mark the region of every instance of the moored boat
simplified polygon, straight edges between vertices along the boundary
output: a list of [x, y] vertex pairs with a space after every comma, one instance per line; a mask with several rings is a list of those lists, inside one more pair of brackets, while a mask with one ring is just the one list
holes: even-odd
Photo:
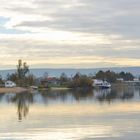
[[93, 87], [97, 87], [105, 89], [103, 88], [110, 88], [111, 86], [111, 84], [109, 82], [101, 80], [94, 79], [93, 82]]

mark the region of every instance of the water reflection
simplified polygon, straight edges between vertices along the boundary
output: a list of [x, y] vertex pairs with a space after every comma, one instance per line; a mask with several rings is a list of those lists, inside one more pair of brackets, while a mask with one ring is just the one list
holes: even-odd
[[29, 111], [29, 106], [32, 102], [33, 104], [33, 94], [29, 93], [21, 93], [17, 94], [11, 93], [12, 94], [8, 93], [7, 94], [3, 94], [0, 96], [0, 100], [3, 101], [7, 102], [8, 103], [13, 103], [15, 104], [17, 108], [18, 120], [22, 120], [23, 117], [26, 117]]
[[91, 90], [93, 89], [80, 90], [82, 89], [74, 90], [70, 90], [46, 91], [34, 93], [28, 93], [12, 94], [6, 93], [8, 94], [0, 94], [0, 102], [12, 103], [16, 105], [17, 109], [18, 117], [19, 120], [21, 120], [27, 116], [29, 112], [30, 105], [33, 104], [56, 104], [60, 103], [62, 104], [69, 103], [67, 104], [82, 102], [97, 102], [102, 103], [104, 102], [109, 104], [114, 101], [123, 101], [134, 100], [138, 100], [140, 96], [140, 89], [138, 88], [126, 87], [128, 88], [123, 87], [122, 88], [102, 89], [103, 90], [99, 89]]
[[18, 119], [21, 120], [22, 120], [23, 117], [26, 117], [29, 111], [29, 106], [32, 102], [33, 104], [33, 94], [25, 93], [21, 93], [23, 94], [17, 94], [13, 97], [11, 98], [11, 102], [16, 103], [17, 107]]
[[121, 89], [114, 89], [110, 90], [112, 89], [107, 89], [94, 91], [95, 95], [98, 100], [98, 101], [102, 102], [104, 101], [109, 102], [109, 103], [114, 101], [115, 100], [124, 100], [133, 99], [134, 97], [134, 92], [136, 92], [136, 90], [129, 88], [131, 89], [123, 88], [125, 89], [121, 88], [123, 89], [119, 88]]

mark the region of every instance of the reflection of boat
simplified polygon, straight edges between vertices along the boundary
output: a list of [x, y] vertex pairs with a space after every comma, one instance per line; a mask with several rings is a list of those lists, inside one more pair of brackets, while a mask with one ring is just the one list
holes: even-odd
[[92, 92], [94, 92], [94, 96], [97, 98], [101, 97], [105, 97], [111, 94], [111, 88], [108, 88], [104, 89], [96, 89]]
[[111, 84], [109, 82], [101, 80], [94, 79], [93, 82], [93, 87], [106, 88], [110, 88], [111, 86]]

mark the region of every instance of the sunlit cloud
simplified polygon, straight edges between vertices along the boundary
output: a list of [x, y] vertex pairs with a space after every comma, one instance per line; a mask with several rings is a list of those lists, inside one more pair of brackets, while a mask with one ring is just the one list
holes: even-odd
[[0, 66], [4, 68], [14, 68], [16, 63], [19, 58], [26, 60], [34, 67], [73, 67], [75, 68], [80, 67], [86, 68], [97, 67], [136, 66], [140, 66], [140, 57], [138, 52], [140, 51], [140, 38], [139, 40], [140, 33], [139, 28], [140, 20], [138, 19], [139, 15], [139, 8], [140, 4], [139, 0], [128, 1], [114, 0], [103, 1], [101, 0], [75, 0], [70, 1], [60, 0], [21, 0], [14, 0], [10, 1], [6, 0], [1, 0], [0, 11], [0, 45], [1, 49], [0, 62]]

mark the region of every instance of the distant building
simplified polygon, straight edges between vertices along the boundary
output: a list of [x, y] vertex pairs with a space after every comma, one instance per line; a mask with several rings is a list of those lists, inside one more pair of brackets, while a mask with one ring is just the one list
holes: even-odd
[[119, 82], [123, 82], [125, 80], [122, 78], [117, 78], [118, 83]]
[[36, 82], [36, 85], [41, 85], [46, 88], [52, 85], [55, 86], [60, 85], [60, 80], [58, 78], [54, 77], [49, 77], [45, 78], [38, 78]]
[[57, 85], [61, 84], [60, 83], [59, 79], [55, 77], [48, 77], [47, 80], [48, 84]]
[[140, 82], [139, 79], [140, 78], [134, 78], [135, 83], [136, 82]]
[[8, 88], [12, 87], [16, 87], [16, 84], [12, 81], [6, 81], [5, 83], [5, 87], [10, 87]]

